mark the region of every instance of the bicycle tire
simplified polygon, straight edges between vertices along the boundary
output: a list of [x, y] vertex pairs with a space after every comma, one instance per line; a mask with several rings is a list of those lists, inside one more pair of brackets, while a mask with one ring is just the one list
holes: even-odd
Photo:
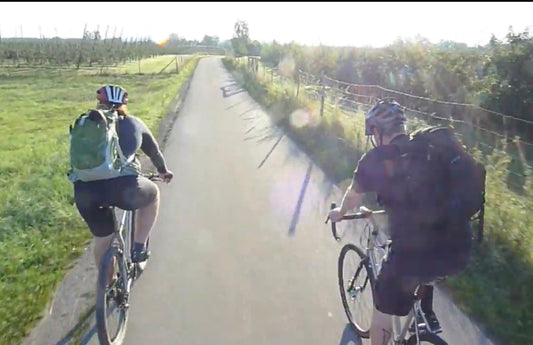
[[[437, 334], [424, 331], [423, 331], [419, 333], [420, 343], [421, 345], [425, 344], [444, 345], [448, 345], [446, 341], [445, 341], [437, 335]], [[408, 339], [406, 343], [406, 345], [417, 345], [417, 338], [416, 334], [412, 334]]]
[[[121, 345], [125, 335], [128, 316], [127, 296], [124, 295], [128, 285], [128, 274], [127, 269], [124, 264], [123, 255], [114, 247], [110, 247], [104, 255], [98, 275], [96, 303], [95, 310], [95, 314], [98, 338], [101, 345]], [[112, 285], [112, 288], [107, 289], [107, 273], [112, 264], [114, 269], [118, 269], [117, 278]], [[108, 318], [113, 311], [118, 311], [118, 320], [115, 333], [110, 335], [111, 327], [111, 323]], [[112, 301], [115, 305], [114, 309], [109, 305]]]
[[[374, 307], [373, 295], [374, 277], [366, 255], [360, 248], [350, 243], [343, 246], [340, 253], [338, 263], [338, 281], [342, 303], [349, 322], [357, 334], [363, 338], [369, 338], [373, 311]], [[345, 262], [350, 253], [354, 253], [359, 262], [356, 265], [354, 273], [350, 267], [350, 273], [345, 274], [346, 267]], [[354, 308], [354, 312], [350, 309], [351, 304], [359, 301], [363, 302], [363, 307], [358, 308]], [[353, 281], [357, 283], [354, 291]]]

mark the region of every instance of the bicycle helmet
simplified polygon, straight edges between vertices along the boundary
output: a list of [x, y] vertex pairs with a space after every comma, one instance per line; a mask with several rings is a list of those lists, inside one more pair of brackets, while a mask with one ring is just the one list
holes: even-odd
[[375, 126], [378, 129], [381, 136], [385, 133], [390, 133], [405, 124], [407, 120], [404, 111], [399, 103], [393, 99], [387, 98], [380, 101], [369, 110], [366, 116], [365, 123], [365, 135], [370, 136], [373, 134], [372, 130]]
[[127, 104], [128, 100], [128, 94], [126, 90], [119, 86], [115, 85], [106, 85], [97, 90], [97, 98], [100, 104], [110, 103], [111, 104], [121, 106], [119, 105]]

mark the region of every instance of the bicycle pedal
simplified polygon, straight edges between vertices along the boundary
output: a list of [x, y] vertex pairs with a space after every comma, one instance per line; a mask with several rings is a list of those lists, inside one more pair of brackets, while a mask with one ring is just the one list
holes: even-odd
[[[420, 330], [427, 329], [426, 324], [423, 322], [419, 323], [418, 324], [418, 329]], [[414, 324], [411, 324], [411, 325], [408, 330], [409, 330], [410, 333], [415, 333], [415, 329]]]

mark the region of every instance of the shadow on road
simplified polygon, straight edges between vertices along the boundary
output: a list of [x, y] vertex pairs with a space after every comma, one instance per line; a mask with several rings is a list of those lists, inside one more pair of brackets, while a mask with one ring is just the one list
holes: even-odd
[[263, 160], [258, 167], [258, 169], [261, 168], [266, 161], [275, 149], [276, 147], [280, 142], [284, 136], [283, 132], [279, 137], [278, 139], [271, 149], [267, 154]]
[[[257, 108], [255, 106], [239, 114], [238, 116], [241, 117], [246, 114], [254, 110], [255, 109]], [[257, 118], [254, 116], [250, 118], [243, 118], [243, 120], [254, 120]]]
[[288, 233], [289, 238], [290, 237], [294, 236], [300, 213], [306, 190], [309, 183], [310, 178], [313, 166], [313, 162], [310, 162], [307, 171], [301, 188], [300, 193], [294, 213], [291, 222]]
[[242, 100], [231, 105], [225, 108], [225, 110], [228, 110], [237, 106], [241, 104], [248, 103], [248, 100], [244, 99], [245, 100]]
[[339, 345], [363, 345], [362, 340], [354, 331], [349, 323], [347, 323], [345, 328], [342, 334], [341, 341], [340, 339]]
[[[86, 345], [90, 340], [96, 332], [96, 325], [91, 330], [87, 330], [90, 321], [94, 319], [95, 311], [95, 306], [93, 306], [86, 313], [75, 326], [75, 327], [68, 332], [62, 339], [54, 345]], [[84, 334], [84, 338], [80, 340], [80, 342], [75, 344], [73, 343], [76, 339], [79, 334]]]
[[238, 84], [239, 83], [233, 82], [229, 84], [221, 87], [222, 95], [225, 98], [245, 91], [243, 88], [238, 85]]

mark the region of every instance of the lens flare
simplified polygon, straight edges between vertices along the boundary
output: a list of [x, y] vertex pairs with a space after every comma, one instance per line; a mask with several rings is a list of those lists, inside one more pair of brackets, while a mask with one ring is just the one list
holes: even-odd
[[320, 124], [321, 120], [318, 111], [310, 108], [301, 108], [294, 111], [289, 117], [290, 122], [292, 126], [296, 128], [309, 127], [315, 127]]
[[164, 47], [168, 44], [169, 40], [169, 38], [165, 38], [167, 39], [161, 41], [157, 43], [159, 45], [157, 46]]
[[309, 111], [304, 109], [296, 109], [290, 116], [290, 122], [292, 126], [297, 128], [301, 128], [310, 124], [311, 119], [311, 115]]
[[279, 66], [280, 74], [284, 77], [289, 77], [294, 75], [295, 73], [296, 65], [294, 59], [290, 56], [286, 56], [280, 61]]

